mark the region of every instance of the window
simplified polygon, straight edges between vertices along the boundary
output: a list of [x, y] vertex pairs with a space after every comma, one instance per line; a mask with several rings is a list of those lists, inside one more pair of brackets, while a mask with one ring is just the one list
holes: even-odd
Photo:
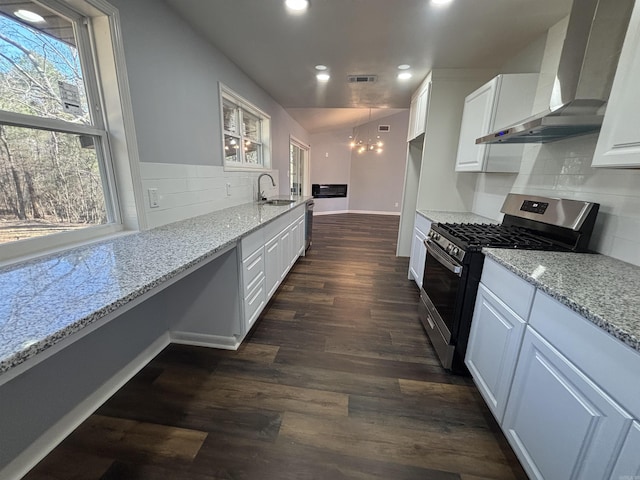
[[240, 97], [226, 87], [221, 85], [220, 90], [221, 94], [223, 137], [223, 147], [224, 165], [226, 169], [255, 169], [264, 170], [270, 168], [270, 117], [256, 107]]
[[[110, 33], [115, 19], [87, 4], [93, 18], [87, 17], [54, 0], [34, 2], [23, 0], [19, 4], [3, 2], [0, 6], [0, 251], [4, 257], [19, 256], [102, 235], [122, 229], [122, 219], [115, 193], [115, 176], [102, 99], [120, 99], [120, 92], [114, 93], [114, 86], [107, 95], [99, 90], [98, 71], [115, 73], [116, 54], [108, 40], [111, 65], [99, 64], [93, 46], [103, 49], [102, 57], [106, 57], [104, 45], [91, 39], [92, 21], [102, 22], [103, 31]], [[126, 130], [123, 110], [112, 109], [113, 122]], [[121, 151], [124, 138], [124, 133], [115, 140], [115, 148]], [[119, 157], [129, 163], [126, 154]], [[112, 34], [101, 37], [111, 40]]]

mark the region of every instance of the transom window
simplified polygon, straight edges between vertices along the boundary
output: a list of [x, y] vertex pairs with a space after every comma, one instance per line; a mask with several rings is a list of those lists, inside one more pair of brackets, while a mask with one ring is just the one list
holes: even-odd
[[227, 88], [221, 85], [220, 89], [221, 95], [223, 134], [223, 148], [224, 166], [228, 169], [270, 169], [270, 117], [265, 113]]
[[[90, 37], [90, 20], [60, 3], [50, 0], [40, 3], [21, 0], [19, 4], [3, 3], [0, 7], [0, 244], [6, 244], [54, 234], [120, 223], [119, 211], [114, 192], [111, 158], [96, 75], [96, 68]], [[21, 15], [25, 10], [35, 15]]]

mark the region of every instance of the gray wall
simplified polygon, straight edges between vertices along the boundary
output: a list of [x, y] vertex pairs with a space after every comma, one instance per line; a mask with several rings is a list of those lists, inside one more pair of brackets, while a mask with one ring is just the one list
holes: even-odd
[[136, 130], [141, 161], [150, 162], [207, 165], [222, 165], [218, 80], [222, 82], [270, 115], [272, 122], [272, 168], [280, 170], [281, 185], [286, 185], [282, 178], [287, 179], [289, 134], [308, 142], [308, 133], [283, 110], [270, 96], [209, 42], [196, 32], [162, 2], [147, 0], [110, 0], [120, 13]]
[[[406, 151], [407, 145], [406, 140], [409, 111], [408, 110], [360, 126], [355, 129], [344, 129], [314, 134], [310, 136], [311, 154], [311, 183], [344, 183], [348, 185], [348, 198], [324, 199], [316, 199], [316, 212], [370, 211], [383, 213], [400, 212], [405, 171]], [[375, 139], [378, 125], [390, 125], [390, 132], [380, 134], [385, 145], [383, 153], [365, 153], [361, 155], [349, 148], [349, 137], [354, 132], [367, 136], [369, 131]]]
[[350, 177], [351, 169], [351, 153], [348, 136], [352, 134], [352, 129], [343, 129], [328, 132], [313, 134], [310, 137], [311, 150], [310, 155], [310, 178], [312, 184], [326, 184], [330, 183], [339, 184], [348, 184], [348, 197], [344, 198], [315, 199], [315, 213], [343, 211], [348, 210], [352, 186]]
[[407, 145], [406, 141], [409, 117], [409, 112], [405, 111], [361, 126], [355, 130], [362, 136], [371, 136], [373, 140], [377, 134], [378, 125], [390, 125], [390, 132], [379, 134], [384, 144], [383, 153], [367, 152], [360, 154], [353, 150], [351, 158], [351, 189], [349, 203], [349, 210], [363, 211], [400, 212], [402, 197], [407, 150]]

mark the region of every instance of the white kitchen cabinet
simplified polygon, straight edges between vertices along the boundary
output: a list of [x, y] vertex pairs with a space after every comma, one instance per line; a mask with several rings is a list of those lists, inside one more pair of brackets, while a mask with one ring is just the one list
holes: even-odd
[[416, 212], [409, 268], [409, 279], [413, 279], [419, 288], [422, 286], [426, 256], [426, 248], [424, 243], [431, 226], [431, 221]]
[[242, 261], [242, 273], [244, 293], [245, 323], [245, 332], [249, 330], [257, 318], [266, 303], [265, 274], [264, 246], [260, 246], [258, 249]]
[[484, 265], [481, 283], [478, 290], [465, 362], [482, 396], [498, 422], [502, 421], [517, 361], [518, 356], [535, 291], [535, 287], [491, 259], [487, 258]]
[[429, 102], [431, 81], [431, 75], [427, 76], [427, 77], [416, 91], [412, 97], [410, 107], [410, 114], [407, 141], [410, 141], [425, 133], [426, 129], [426, 121]]
[[241, 239], [243, 300], [245, 334], [249, 331], [267, 303], [298, 258], [304, 248], [305, 217], [304, 212], [304, 206], [300, 206]]
[[502, 420], [526, 324], [525, 321], [508, 308], [498, 297], [481, 284], [478, 290], [468, 346], [465, 359], [465, 363], [469, 370], [475, 383], [492, 413], [500, 424]]
[[502, 426], [506, 436], [529, 476], [535, 479], [598, 479], [607, 478], [611, 460], [616, 454], [622, 439], [632, 421], [625, 411], [578, 368], [529, 326], [526, 330], [512, 388]]
[[634, 421], [628, 435], [622, 447], [621, 452], [617, 460], [612, 474], [609, 478], [616, 480], [637, 480], [640, 476], [640, 422]]
[[638, 86], [640, 82], [640, 2], [636, 2], [634, 8], [623, 46], [599, 137], [593, 159], [592, 166], [597, 167], [640, 167], [640, 130], [637, 126], [640, 122], [640, 90]]
[[461, 172], [518, 172], [524, 148], [523, 144], [475, 144], [476, 139], [501, 128], [509, 126], [530, 116], [537, 86], [538, 74], [507, 74], [499, 75], [469, 95], [465, 99], [459, 139], [455, 170]]

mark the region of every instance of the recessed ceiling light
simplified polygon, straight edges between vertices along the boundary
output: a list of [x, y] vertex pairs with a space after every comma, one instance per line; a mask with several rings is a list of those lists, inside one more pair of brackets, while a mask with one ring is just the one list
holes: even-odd
[[44, 23], [45, 19], [40, 15], [34, 12], [27, 10], [21, 9], [14, 12], [14, 15], [23, 20], [33, 23]]
[[323, 71], [327, 70], [328, 67], [324, 65], [320, 64], [319, 64], [315, 66], [315, 69], [319, 71]]
[[452, 2], [452, 0], [431, 0], [431, 3], [435, 5], [440, 6], [446, 5]]
[[397, 78], [400, 80], [407, 80], [411, 78], [412, 76], [413, 75], [409, 72], [407, 72], [405, 71], [398, 74]]
[[303, 11], [307, 9], [309, 5], [309, 1], [307, 0], [285, 0], [285, 4], [287, 8], [293, 11]]
[[408, 70], [410, 67], [410, 65], [406, 64], [401, 64], [400, 66], [399, 64], [397, 68], [400, 70]]
[[326, 82], [330, 79], [330, 75], [327, 73], [318, 73], [316, 76], [317, 80], [321, 82]]

